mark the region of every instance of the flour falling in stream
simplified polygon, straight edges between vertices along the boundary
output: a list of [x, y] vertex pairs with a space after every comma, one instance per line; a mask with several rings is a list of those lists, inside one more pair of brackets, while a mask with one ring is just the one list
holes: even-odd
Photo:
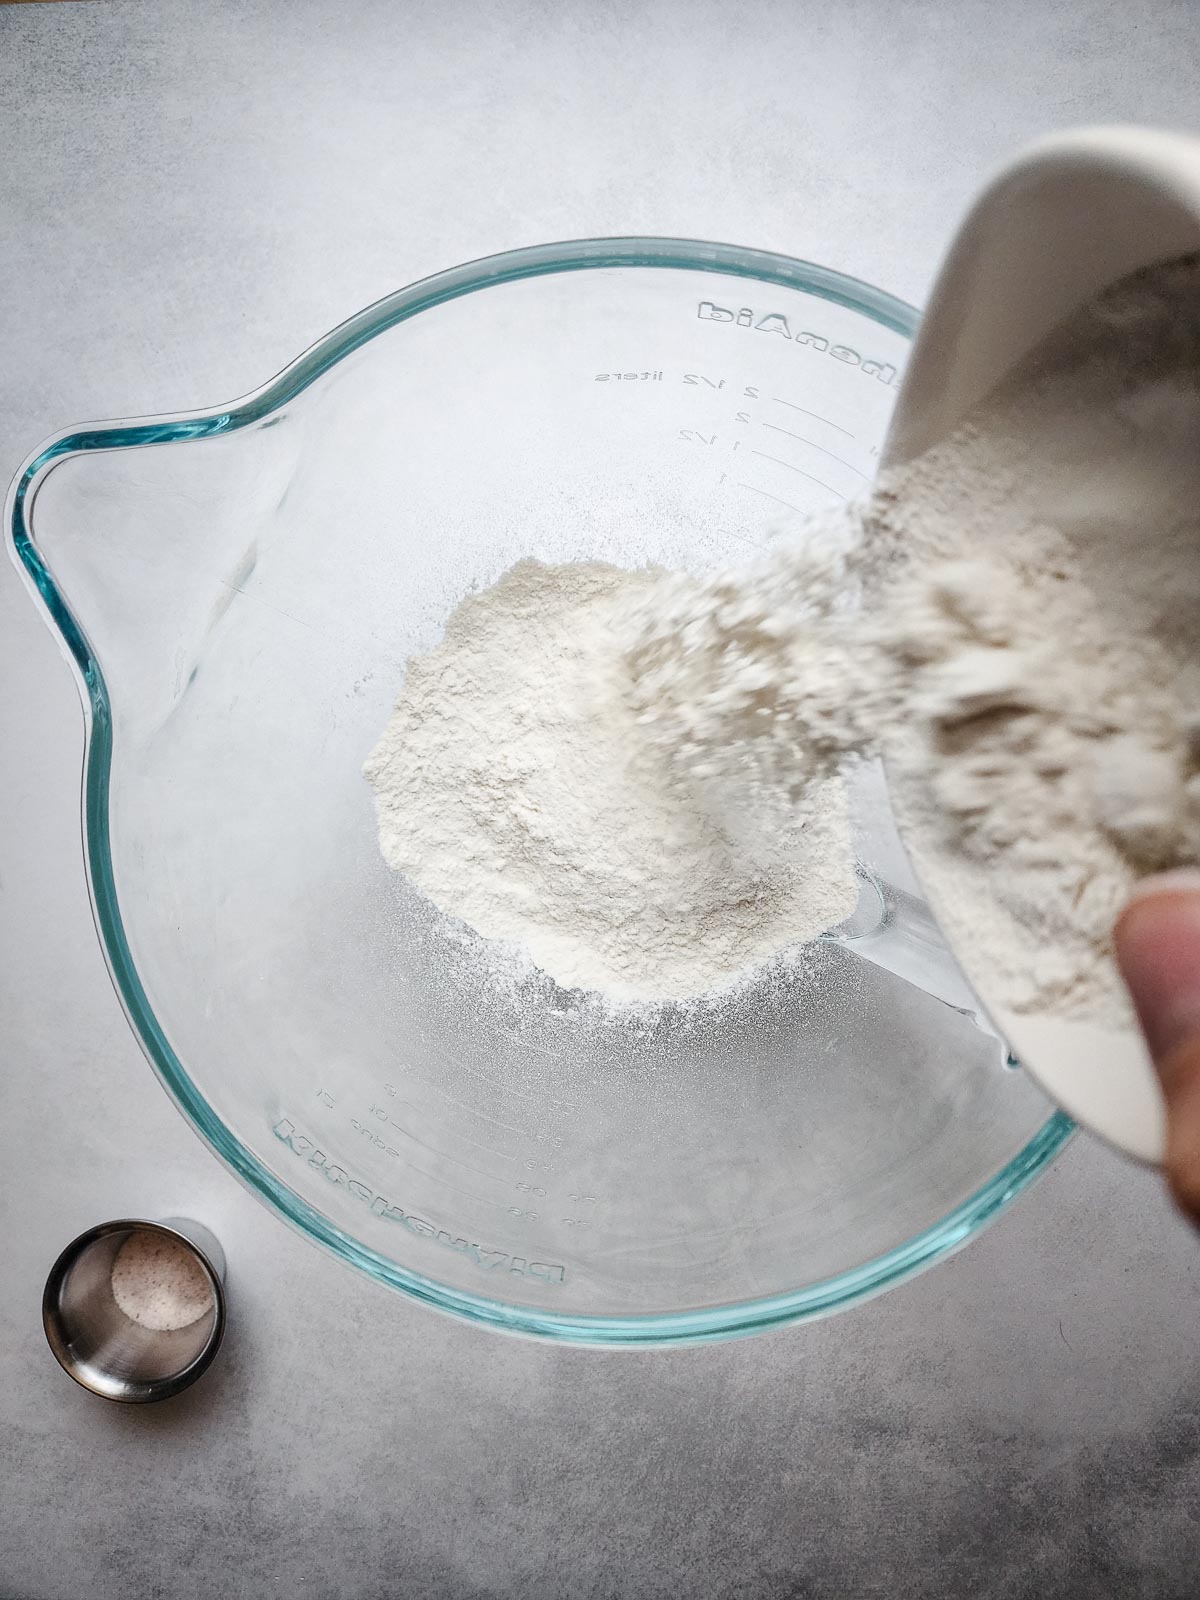
[[382, 853], [440, 907], [486, 936], [518, 945], [556, 981], [623, 1001], [687, 998], [722, 988], [845, 919], [856, 901], [844, 779], [859, 760], [882, 754], [902, 834], [947, 932], [999, 1005], [1122, 1026], [1131, 1020], [1111, 956], [1112, 921], [1140, 873], [1200, 859], [1200, 384], [1200, 263], [1191, 258], [1128, 278], [1064, 324], [946, 441], [882, 478], [865, 502], [811, 519], [754, 565], [698, 574], [525, 561], [456, 608], [438, 648], [410, 662], [398, 706], [365, 771], [377, 794]]

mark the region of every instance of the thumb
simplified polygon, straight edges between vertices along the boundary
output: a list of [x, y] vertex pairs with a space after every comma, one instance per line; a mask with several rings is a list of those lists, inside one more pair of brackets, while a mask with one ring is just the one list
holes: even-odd
[[1115, 929], [1116, 956], [1162, 1083], [1167, 1109], [1166, 1174], [1176, 1201], [1200, 1225], [1200, 872], [1181, 871], [1144, 880], [1121, 915]]

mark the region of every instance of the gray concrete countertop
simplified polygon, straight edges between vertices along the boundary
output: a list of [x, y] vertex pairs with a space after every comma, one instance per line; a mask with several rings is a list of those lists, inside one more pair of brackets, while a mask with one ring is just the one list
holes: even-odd
[[[1200, 1546], [1197, 1325], [1200, 1244], [1173, 1217], [1155, 1181], [1078, 1137], [1052, 1173], [989, 1233], [951, 1262], [845, 1317], [767, 1337], [662, 1356], [563, 1351], [477, 1332], [410, 1305], [328, 1259], [265, 1212], [201, 1147], [151, 1077], [111, 992], [91, 924], [79, 848], [80, 713], [71, 676], [6, 563], [0, 563], [0, 1001], [4, 1243], [0, 1259], [0, 1596], [13, 1600], [229, 1596], [474, 1597], [986, 1597], [1193, 1597]], [[824, 262], [920, 301], [955, 218], [986, 170], [1041, 130], [1097, 119], [1196, 124], [1196, 0], [1041, 4], [665, 0], [461, 0], [92, 0], [0, 8], [0, 477], [52, 428], [219, 402], [258, 383], [345, 315], [420, 274], [504, 247], [578, 234], [675, 233], [762, 245]], [[197, 1214], [223, 1238], [230, 1260], [231, 1335], [203, 1385], [157, 1409], [119, 1410], [73, 1388], [44, 1347], [38, 1297], [57, 1249], [87, 1223], [124, 1212]]]

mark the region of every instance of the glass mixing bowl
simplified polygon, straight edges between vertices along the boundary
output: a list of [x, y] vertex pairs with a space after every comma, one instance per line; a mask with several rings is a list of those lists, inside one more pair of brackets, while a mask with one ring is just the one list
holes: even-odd
[[538, 247], [462, 266], [395, 294], [337, 329], [261, 390], [219, 411], [75, 429], [40, 449], [13, 483], [7, 514], [17, 559], [78, 672], [87, 723], [83, 836], [97, 924], [118, 994], [154, 1068], [187, 1117], [234, 1173], [303, 1232], [388, 1285], [484, 1324], [587, 1343], [649, 1344], [741, 1333], [848, 1306], [961, 1245], [1045, 1167], [1071, 1129], [1008, 1058], [942, 946], [897, 845], [879, 775], [864, 770], [853, 787], [862, 895], [856, 915], [785, 967], [712, 1007], [615, 1016], [540, 979], [503, 994], [482, 979], [467, 937], [382, 862], [363, 761], [387, 720], [409, 654], [432, 645], [456, 600], [522, 556], [696, 565], [747, 553], [785, 517], [854, 492], [872, 476], [916, 314], [887, 294], [824, 269], [760, 251], [642, 238]]

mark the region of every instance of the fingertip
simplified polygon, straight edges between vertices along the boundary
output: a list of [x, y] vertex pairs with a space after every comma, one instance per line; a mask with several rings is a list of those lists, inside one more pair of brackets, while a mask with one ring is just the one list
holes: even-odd
[[1200, 1029], [1200, 873], [1187, 869], [1143, 880], [1120, 915], [1114, 933], [1116, 957], [1153, 1055], [1159, 1061], [1185, 1038]]

